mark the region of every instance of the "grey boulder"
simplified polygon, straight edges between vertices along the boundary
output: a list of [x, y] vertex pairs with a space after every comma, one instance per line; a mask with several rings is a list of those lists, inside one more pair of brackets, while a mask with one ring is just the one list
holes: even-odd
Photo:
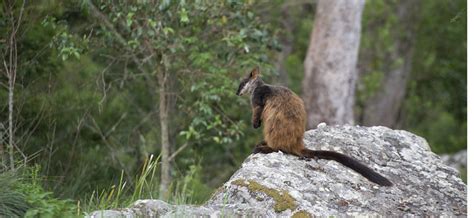
[[306, 131], [305, 136], [305, 144], [309, 149], [331, 150], [343, 153], [356, 159], [388, 178], [395, 184], [391, 187], [382, 187], [369, 181], [350, 169], [334, 161], [322, 160], [302, 160], [297, 157], [281, 153], [255, 154], [249, 156], [238, 171], [220, 188], [216, 192], [206, 204], [200, 206], [186, 205], [171, 205], [159, 200], [141, 200], [134, 203], [130, 208], [91, 212], [90, 217], [229, 217], [240, 216], [263, 217], [303, 217], [326, 216], [404, 216], [408, 215], [421, 216], [465, 216], [467, 212], [467, 189], [456, 170], [444, 164], [440, 157], [432, 152], [426, 140], [409, 132], [401, 130], [393, 130], [383, 127], [335, 126], [320, 124], [317, 129]]

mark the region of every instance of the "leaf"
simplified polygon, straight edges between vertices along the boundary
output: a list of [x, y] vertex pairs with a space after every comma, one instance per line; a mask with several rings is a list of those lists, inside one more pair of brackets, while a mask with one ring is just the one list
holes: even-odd
[[152, 28], [156, 28], [157, 26], [157, 22], [151, 19], [148, 19], [148, 23]]
[[126, 22], [127, 26], [130, 27], [133, 21], [134, 12], [133, 14], [133, 12], [129, 12], [127, 15]]
[[173, 29], [169, 27], [165, 27], [164, 29], [163, 27], [163, 30], [166, 36], [167, 35], [170, 33], [173, 34], [174, 32], [174, 30]]
[[80, 55], [78, 51], [74, 51], [73, 53], [76, 58], [79, 59], [80, 59]]
[[180, 22], [183, 23], [188, 23], [189, 21], [188, 15], [186, 9], [182, 8], [180, 12]]

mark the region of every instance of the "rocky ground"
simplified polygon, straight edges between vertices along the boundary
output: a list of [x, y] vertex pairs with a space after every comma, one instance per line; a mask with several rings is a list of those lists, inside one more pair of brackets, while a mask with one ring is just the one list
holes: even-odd
[[250, 155], [235, 174], [216, 192], [206, 204], [200, 206], [186, 205], [171, 205], [159, 200], [142, 200], [135, 202], [130, 208], [92, 212], [91, 217], [141, 216], [150, 217], [156, 216], [173, 217], [203, 217], [240, 216], [244, 215], [270, 217], [298, 217], [356, 215], [373, 215], [390, 216], [413, 215], [417, 216], [428, 215], [465, 216], [467, 212], [467, 189], [456, 170], [446, 165], [439, 156], [430, 151], [429, 145], [424, 139], [406, 131], [394, 130], [384, 127], [332, 126], [321, 125], [316, 129], [307, 131], [305, 135], [305, 145], [311, 149], [332, 150], [346, 154], [362, 162], [388, 178], [395, 184], [391, 187], [382, 187], [373, 183], [346, 167], [334, 161], [320, 160], [305, 161], [294, 156], [278, 153]]

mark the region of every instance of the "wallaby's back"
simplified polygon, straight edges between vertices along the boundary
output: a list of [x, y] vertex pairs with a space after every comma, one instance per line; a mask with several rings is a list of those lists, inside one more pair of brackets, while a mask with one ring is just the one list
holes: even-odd
[[264, 137], [269, 146], [277, 150], [280, 150], [300, 156], [300, 152], [304, 149], [303, 136], [305, 131], [306, 121], [306, 114], [303, 101], [297, 95], [287, 88], [278, 86], [269, 86], [271, 90], [271, 93], [266, 100], [262, 115], [264, 126]]

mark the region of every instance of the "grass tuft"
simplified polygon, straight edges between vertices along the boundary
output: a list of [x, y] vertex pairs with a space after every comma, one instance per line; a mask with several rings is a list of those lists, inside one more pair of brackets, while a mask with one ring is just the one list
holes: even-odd
[[134, 184], [128, 184], [124, 179], [124, 173], [123, 169], [118, 184], [111, 185], [110, 188], [99, 191], [93, 191], [89, 199], [84, 207], [84, 211], [103, 210], [124, 207], [139, 199], [146, 198], [154, 199], [158, 194], [158, 183], [153, 179], [159, 164], [160, 157], [155, 158], [152, 154], [150, 157], [146, 159], [142, 167], [142, 171], [136, 178]]

